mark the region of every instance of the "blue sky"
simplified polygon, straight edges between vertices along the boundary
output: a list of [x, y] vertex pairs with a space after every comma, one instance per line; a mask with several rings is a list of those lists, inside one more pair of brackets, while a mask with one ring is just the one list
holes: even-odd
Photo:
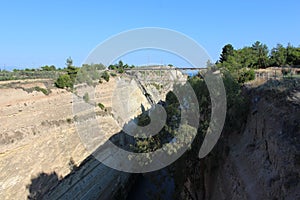
[[[164, 0], [140, 1], [129, 0], [125, 1], [88, 1], [38, 1], [28, 0], [24, 1], [4, 0], [0, 4], [0, 69], [10, 66], [25, 67], [36, 67], [53, 64], [59, 67], [63, 67], [67, 57], [71, 56], [75, 65], [80, 65], [88, 55], [91, 50], [106, 39], [120, 32], [136, 28], [149, 27], [161, 27], [176, 30], [194, 39], [207, 50], [213, 61], [218, 60], [222, 47], [229, 42], [236, 48], [240, 48], [244, 46], [249, 46], [258, 40], [272, 48], [279, 42], [285, 45], [289, 42], [296, 46], [300, 46], [300, 1], [295, 0], [275, 1], [260, 1], [256, 0], [248, 1], [199, 1], [168, 1]], [[130, 59], [128, 64], [141, 64], [150, 62], [169, 62], [167, 55], [157, 55], [150, 52], [137, 56], [136, 60]]]

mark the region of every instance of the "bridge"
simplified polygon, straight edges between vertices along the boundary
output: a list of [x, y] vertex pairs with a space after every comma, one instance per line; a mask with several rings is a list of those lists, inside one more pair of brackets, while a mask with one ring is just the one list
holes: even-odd
[[138, 86], [145, 96], [150, 104], [151, 105], [155, 105], [157, 102], [153, 99], [152, 95], [147, 92], [145, 85], [147, 83], [162, 83], [162, 82], [166, 84], [176, 82], [186, 82], [187, 80], [187, 76], [184, 76], [182, 72], [185, 71], [203, 71], [208, 69], [206, 68], [196, 68], [186, 67], [182, 68], [168, 67], [159, 66], [157, 67], [139, 67], [128, 69], [124, 69], [125, 73], [129, 76], [134, 78], [138, 84]]
[[[172, 82], [176, 81], [180, 82], [182, 81], [186, 82], [186, 78], [183, 79], [181, 78], [183, 74], [188, 74], [192, 72], [196, 72], [201, 71], [206, 72], [208, 68], [201, 68], [181, 67], [176, 68], [174, 67], [167, 67], [159, 66], [157, 67], [139, 67], [128, 69], [124, 69], [124, 70], [127, 75], [135, 77], [137, 80], [145, 82], [158, 81], [172, 81]], [[154, 72], [155, 76], [152, 76]]]
[[152, 71], [150, 70], [154, 71], [158, 71], [163, 70], [163, 71], [170, 70], [168, 71], [175, 70], [183, 71], [188, 70], [200, 70], [209, 69], [207, 68], [199, 68], [183, 67], [138, 67], [134, 68], [127, 69], [129, 68], [123, 69], [126, 71]]

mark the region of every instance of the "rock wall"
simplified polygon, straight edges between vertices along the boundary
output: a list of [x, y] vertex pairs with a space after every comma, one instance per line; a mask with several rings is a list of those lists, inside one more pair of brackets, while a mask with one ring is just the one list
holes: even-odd
[[[54, 88], [50, 80], [41, 80], [31, 81], [20, 81], [2, 82], [0, 86], [0, 172], [0, 199], [26, 199], [28, 196], [34, 198], [56, 187], [70, 172], [74, 173], [74, 171], [92, 152], [87, 150], [85, 145], [77, 133], [76, 127], [79, 124], [88, 123], [90, 119], [81, 120], [72, 112], [74, 98], [73, 94], [65, 90]], [[105, 82], [97, 85], [94, 91], [94, 96], [90, 96], [89, 104], [93, 106], [93, 112], [96, 113], [97, 120], [101, 122], [101, 129], [105, 134], [102, 142], [104, 142], [113, 135], [119, 132], [122, 126], [121, 122], [117, 118], [117, 110], [123, 109], [121, 106], [129, 103], [130, 110], [126, 110], [126, 117], [122, 123], [129, 119], [134, 117], [141, 112], [141, 104], [148, 108], [149, 104], [146, 98], [134, 81], [125, 76], [115, 78], [111, 77], [109, 82]], [[123, 184], [129, 177], [128, 175], [122, 175], [118, 176], [120, 173], [109, 169], [93, 160], [88, 162], [81, 170], [90, 170], [94, 177], [98, 180], [103, 176], [102, 187], [111, 189], [115, 182], [117, 176]], [[35, 86], [51, 90], [50, 94], [46, 95], [41, 92], [28, 90], [24, 90], [24, 88], [34, 88]], [[80, 187], [81, 194], [85, 194], [84, 190], [89, 190], [92, 183], [85, 183], [90, 180], [85, 178], [82, 184], [87, 184], [84, 188]], [[105, 107], [105, 111], [98, 107], [96, 103], [102, 103]], [[78, 185], [70, 184], [75, 187], [72, 190], [70, 185], [68, 191], [78, 190]], [[77, 178], [72, 179], [77, 181], [86, 176], [80, 174]], [[113, 98], [119, 98], [120, 101], [112, 101]], [[128, 98], [128, 94], [134, 96], [134, 98]], [[110, 194], [106, 190], [106, 195]], [[62, 190], [67, 188], [63, 186]], [[78, 95], [81, 95], [79, 90]]]
[[[0, 130], [1, 134], [0, 143], [0, 168], [1, 172], [0, 179], [0, 199], [25, 199], [29, 193], [26, 187], [37, 174], [41, 172], [50, 173], [54, 171], [60, 176], [64, 176], [70, 172], [68, 165], [71, 158], [75, 160], [76, 163], [80, 163], [88, 155], [80, 141], [76, 133], [74, 125], [67, 119], [72, 119], [72, 114], [71, 105], [72, 99], [70, 93], [63, 90], [55, 89], [47, 96], [40, 92], [34, 91], [30, 94], [22, 89], [16, 89], [9, 87], [5, 88], [1, 88], [0, 119]], [[36, 85], [46, 88], [43, 82], [30, 82], [19, 83], [23, 87], [35, 87]], [[12, 84], [14, 88], [17, 85]]]
[[252, 102], [250, 111], [247, 122], [243, 130], [238, 133], [223, 133], [222, 137], [219, 141], [213, 152], [205, 158], [200, 160], [188, 160], [187, 165], [189, 169], [188, 173], [193, 174], [186, 177], [184, 187], [181, 192], [181, 199], [299, 199], [300, 197], [300, 135], [300, 93], [299, 80], [295, 80], [284, 83], [277, 81], [271, 81], [257, 88], [247, 89]]
[[[152, 104], [146, 96], [150, 94], [155, 103], [164, 98], [167, 92], [172, 90], [175, 72], [165, 73], [164, 83], [157, 83], [161, 78], [154, 71], [147, 74], [154, 79], [149, 82], [142, 82], [136, 81], [137, 76], [130, 76], [125, 74], [110, 78], [109, 82], [103, 81], [94, 88], [86, 85], [78, 85], [74, 94], [66, 90], [54, 88], [52, 80], [29, 80], [0, 82], [0, 195], [0, 199], [39, 199], [43, 198], [54, 199], [83, 198], [92, 199], [97, 198], [108, 199], [112, 196], [124, 195], [130, 185], [132, 175], [113, 170], [105, 166], [89, 155], [106, 141], [121, 130], [126, 123], [142, 112], [143, 109], [148, 109]], [[92, 148], [86, 144], [91, 141], [84, 140], [85, 136], [91, 136], [91, 134], [99, 134], [98, 130], [101, 130], [101, 137], [86, 137], [97, 143]], [[36, 91], [36, 87], [51, 91], [47, 96], [40, 91]], [[83, 97], [87, 92], [88, 100], [84, 102]], [[180, 72], [176, 72], [182, 79], [186, 78]], [[87, 130], [93, 129], [97, 131], [91, 133]], [[104, 105], [103, 109], [99, 104]], [[77, 102], [79, 106], [74, 106]]]

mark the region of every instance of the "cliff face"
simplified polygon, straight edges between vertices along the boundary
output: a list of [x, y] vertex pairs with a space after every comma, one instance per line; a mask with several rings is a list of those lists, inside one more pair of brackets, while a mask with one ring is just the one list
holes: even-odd
[[188, 176], [185, 182], [185, 186], [181, 194], [181, 198], [186, 199], [300, 199], [300, 156], [300, 92], [299, 81], [294, 80], [283, 83], [276, 81], [272, 81], [257, 88], [249, 88], [248, 92], [252, 102], [250, 111], [247, 122], [241, 132], [237, 133], [223, 133], [222, 137], [219, 141], [213, 152], [207, 157], [199, 161], [194, 161], [187, 164], [190, 172], [193, 172], [193, 176]]
[[[78, 86], [75, 98], [71, 92], [53, 87], [53, 81], [47, 80], [32, 80], [0, 82], [0, 167], [0, 199], [26, 199], [27, 197], [32, 199], [41, 198], [51, 199], [56, 198], [84, 198], [93, 199], [97, 198], [108, 199], [113, 195], [122, 195], [130, 185], [128, 182], [133, 176], [108, 168], [91, 156], [93, 149], [87, 147], [82, 137], [86, 132], [86, 127], [91, 126], [91, 120], [95, 120], [98, 124], [102, 134], [101, 140], [92, 139], [98, 142], [95, 148], [106, 141], [121, 130], [125, 123], [141, 113], [142, 109], [148, 109], [151, 105], [148, 99], [149, 95], [156, 104], [172, 87], [164, 87], [156, 85], [157, 75], [149, 73], [154, 79], [150, 81], [137, 82], [133, 76], [123, 75], [110, 78], [109, 82], [104, 81], [94, 88], [84, 85]], [[47, 96], [40, 91], [36, 91], [36, 86], [52, 92]], [[73, 104], [77, 97], [82, 105], [74, 109]], [[85, 93], [89, 94], [88, 103], [82, 100]], [[86, 114], [91, 111], [95, 114], [93, 116]], [[105, 106], [100, 109], [99, 103]], [[78, 130], [83, 135], [78, 134]]]
[[61, 176], [63, 176], [69, 173], [68, 163], [71, 157], [78, 163], [88, 155], [78, 137], [75, 130], [74, 124], [69, 123], [67, 119], [72, 119], [71, 103], [72, 99], [70, 93], [63, 90], [55, 89], [51, 89], [52, 93], [47, 96], [40, 92], [34, 91], [30, 93], [23, 90], [22, 88], [31, 88], [37, 86], [45, 88], [46, 81], [33, 82], [29, 81], [26, 83], [20, 83], [16, 84], [10, 83], [10, 87], [1, 88], [0, 119], [1, 123], [0, 130], [1, 134], [0, 143], [0, 167], [1, 171], [0, 180], [0, 199], [25, 199], [28, 194], [27, 184], [30, 184], [32, 178], [36, 176], [39, 172], [49, 173], [55, 171]]
[[[88, 123], [88, 119], [78, 122], [72, 111], [72, 104], [73, 98], [70, 92], [52, 87], [53, 82], [46, 80], [38, 80], [36, 81], [20, 81], [2, 82], [0, 90], [1, 94], [0, 103], [0, 168], [1, 172], [0, 177], [0, 199], [25, 199], [29, 194], [29, 190], [34, 190], [39, 193], [44, 193], [49, 189], [57, 184], [59, 180], [68, 174], [85, 159], [92, 153], [87, 151], [76, 130], [75, 123]], [[90, 102], [95, 103], [94, 109], [97, 114], [97, 119], [102, 124], [101, 128], [105, 135], [104, 141], [119, 131], [122, 125], [115, 116], [117, 107], [112, 109], [113, 103], [112, 98], [117, 97], [126, 104], [129, 100], [129, 111], [127, 110], [126, 120], [135, 116], [141, 112], [141, 104], [148, 108], [149, 104], [143, 93], [139, 89], [136, 82], [125, 76], [121, 77], [111, 78], [109, 82], [105, 82], [98, 84], [95, 90], [95, 96], [90, 98]], [[47, 95], [31, 89], [37, 87], [43, 88], [51, 90], [51, 94]], [[134, 98], [128, 99], [128, 95], [120, 95], [130, 91], [129, 95], [134, 95]], [[96, 103], [100, 103], [105, 106], [105, 110], [100, 109]], [[32, 181], [35, 180], [36, 188], [32, 188]], [[104, 174], [108, 173], [109, 170], [104, 170]], [[118, 107], [123, 104], [116, 103]]]

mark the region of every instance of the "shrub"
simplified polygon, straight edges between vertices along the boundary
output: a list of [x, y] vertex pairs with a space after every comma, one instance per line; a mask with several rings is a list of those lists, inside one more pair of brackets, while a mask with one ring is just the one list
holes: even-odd
[[110, 75], [113, 77], [117, 76], [116, 73], [111, 72]]
[[248, 70], [244, 68], [240, 71], [238, 78], [238, 82], [241, 83], [243, 83], [248, 81], [256, 79], [255, 78], [255, 71], [252, 69]]
[[123, 68], [119, 68], [118, 71], [118, 73], [122, 74], [123, 72], [124, 74], [124, 69]]
[[37, 86], [33, 88], [35, 89], [33, 90], [40, 92], [41, 92], [46, 95], [49, 95], [51, 91], [44, 88], [42, 88]]
[[89, 94], [86, 92], [83, 97], [83, 99], [86, 103], [89, 102]]
[[227, 105], [226, 120], [224, 129], [229, 132], [229, 131], [233, 132], [234, 131], [239, 131], [246, 120], [249, 109], [249, 103], [248, 99], [246, 95], [242, 95], [241, 84], [236, 81], [231, 75], [229, 72], [225, 73], [227, 72], [223, 73], [223, 80], [226, 91]]
[[107, 71], [104, 71], [101, 76], [102, 79], [103, 77], [103, 79], [107, 81], [105, 82], [108, 82], [110, 77]]
[[73, 84], [73, 83], [69, 75], [67, 74], [63, 74], [65, 75], [60, 75], [56, 81], [55, 82], [55, 86], [59, 88], [66, 88], [64, 87], [72, 88]]
[[100, 110], [104, 110], [105, 108], [105, 107], [102, 103], [98, 103], [98, 107], [102, 109]]
[[156, 83], [151, 83], [151, 85], [152, 85], [158, 90], [160, 90], [161, 87], [162, 89], [161, 85], [160, 85]]

